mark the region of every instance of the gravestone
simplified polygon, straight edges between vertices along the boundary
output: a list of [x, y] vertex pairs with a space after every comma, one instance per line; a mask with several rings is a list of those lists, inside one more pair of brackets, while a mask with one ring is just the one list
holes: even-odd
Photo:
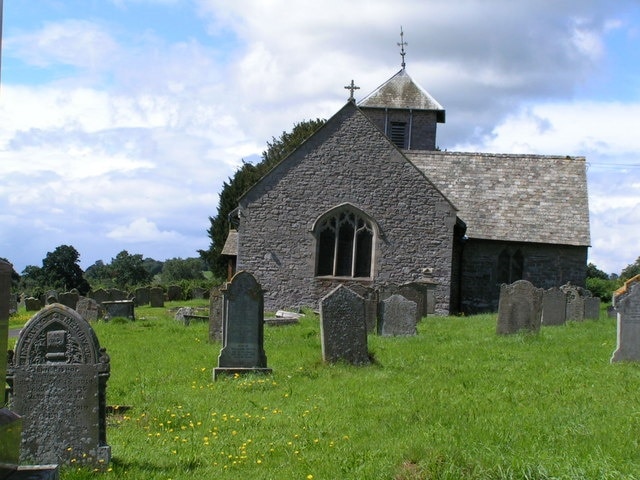
[[211, 290], [209, 300], [209, 343], [220, 342], [223, 340], [222, 330], [223, 320], [223, 297], [219, 287], [213, 287]]
[[38, 311], [43, 307], [42, 303], [39, 299], [32, 297], [27, 297], [25, 300], [25, 310], [29, 312], [34, 311]]
[[16, 294], [11, 294], [9, 300], [9, 314], [11, 315], [17, 313], [18, 309], [18, 295]]
[[149, 298], [151, 307], [164, 307], [164, 290], [160, 287], [152, 287], [149, 291]]
[[542, 324], [546, 326], [551, 326], [564, 325], [566, 321], [566, 294], [557, 287], [553, 287], [544, 291], [543, 295], [542, 318]]
[[[7, 407], [0, 407], [0, 479], [15, 480], [59, 480], [59, 474], [57, 465], [19, 465], [22, 427], [22, 418]], [[13, 268], [8, 262], [0, 260], [0, 353], [0, 378], [3, 389], [7, 371], [7, 348], [8, 324], [10, 305], [9, 295], [11, 283], [11, 275]], [[0, 405], [4, 404], [3, 397]]]
[[640, 274], [627, 281], [622, 288], [613, 293], [613, 305], [617, 313], [617, 347], [612, 356], [611, 362], [628, 361], [640, 361]]
[[133, 321], [135, 320], [134, 305], [134, 300], [115, 300], [113, 301], [106, 301], [101, 304], [105, 310], [105, 315], [104, 319], [107, 321], [113, 318], [118, 317], [126, 318]]
[[198, 287], [193, 287], [191, 290], [191, 298], [194, 299], [205, 299], [206, 289]]
[[417, 334], [417, 325], [416, 316], [417, 304], [401, 295], [396, 294], [380, 302], [378, 327], [380, 336], [411, 336]]
[[96, 321], [100, 319], [104, 316], [104, 308], [95, 300], [91, 298], [85, 297], [81, 297], [78, 301], [75, 310], [88, 322]]
[[364, 299], [344, 285], [340, 285], [320, 300], [320, 326], [323, 361], [330, 363], [342, 361], [356, 365], [361, 365], [370, 363], [368, 351]]
[[566, 284], [559, 288], [565, 292], [567, 305], [566, 308], [566, 321], [584, 321], [584, 296], [581, 288], [570, 284]]
[[601, 298], [597, 297], [588, 296], [583, 298], [584, 304], [584, 319], [600, 319], [600, 299]]
[[170, 301], [174, 301], [183, 300], [182, 289], [180, 286], [176, 285], [171, 285], [167, 287], [167, 300]]
[[20, 332], [14, 354], [10, 360], [7, 378], [10, 388], [10, 403], [13, 410], [23, 417], [23, 429], [21, 446], [21, 462], [54, 463], [85, 465], [95, 468], [105, 468], [110, 459], [110, 448], [106, 442], [106, 383], [110, 373], [109, 357], [101, 347], [92, 328], [77, 312], [59, 303], [47, 306], [30, 319]]
[[57, 302], [75, 310], [79, 299], [79, 295], [77, 291], [73, 292], [65, 292], [58, 294]]
[[125, 291], [116, 288], [112, 288], [108, 290], [108, 295], [109, 297], [107, 301], [114, 301], [127, 300], [128, 298], [128, 293]]
[[111, 297], [110, 292], [104, 289], [97, 289], [97, 290], [89, 292], [88, 296], [93, 299], [100, 304], [104, 301], [111, 301]]
[[145, 306], [149, 304], [149, 287], [140, 287], [135, 289], [134, 296], [135, 306], [139, 307], [140, 306]]
[[49, 290], [44, 294], [44, 298], [43, 303], [47, 305], [51, 304], [59, 302], [58, 301], [58, 292], [55, 290]]
[[379, 302], [378, 291], [372, 288], [358, 284], [355, 284], [348, 287], [353, 291], [362, 297], [365, 302], [365, 318], [366, 328], [368, 333], [374, 333], [377, 331], [378, 313], [378, 304]]
[[218, 367], [214, 369], [214, 380], [221, 374], [230, 374], [251, 372], [264, 373], [271, 373], [271, 369], [267, 368], [267, 360], [264, 348], [264, 302], [263, 291], [251, 273], [240, 271], [234, 275], [230, 282], [221, 290], [223, 295], [223, 346], [218, 358]]
[[396, 294], [401, 295], [407, 299], [415, 302], [417, 306], [416, 311], [416, 322], [420, 321], [422, 317], [422, 313], [427, 310], [425, 302], [426, 299], [423, 290], [417, 286], [414, 282], [410, 282], [399, 285], [393, 284], [386, 285], [378, 289], [379, 294], [378, 297], [379, 302], [387, 299]]
[[522, 331], [536, 332], [540, 330], [542, 311], [543, 289], [534, 287], [531, 283], [525, 280], [519, 280], [509, 285], [505, 284], [501, 284], [498, 310], [497, 331], [498, 334], [511, 334]]

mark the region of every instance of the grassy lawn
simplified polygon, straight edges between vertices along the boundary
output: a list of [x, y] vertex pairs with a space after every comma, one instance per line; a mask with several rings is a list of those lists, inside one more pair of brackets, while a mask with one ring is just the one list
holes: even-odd
[[100, 473], [69, 467], [62, 468], [62, 479], [299, 479], [640, 479], [640, 364], [609, 364], [616, 340], [615, 320], [605, 319], [543, 328], [538, 335], [496, 336], [496, 315], [466, 317], [430, 317], [419, 324], [419, 336], [406, 338], [369, 337], [369, 347], [376, 361], [372, 366], [324, 365], [321, 360], [318, 318], [310, 313], [297, 325], [265, 328], [265, 348], [273, 376], [247, 376], [211, 381], [220, 346], [207, 343], [208, 329], [206, 324], [179, 325], [165, 309], [137, 308], [135, 322], [96, 323], [93, 328], [111, 357], [112, 372], [107, 391], [108, 405], [124, 405], [132, 408], [109, 416], [107, 437], [113, 456], [109, 471]]

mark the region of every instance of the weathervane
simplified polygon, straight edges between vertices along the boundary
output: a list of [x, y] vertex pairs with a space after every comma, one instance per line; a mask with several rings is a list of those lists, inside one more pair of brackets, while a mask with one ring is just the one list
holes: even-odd
[[350, 102], [355, 102], [354, 93], [355, 89], [356, 90], [361, 88], [357, 86], [355, 86], [354, 80], [351, 80], [351, 81], [350, 85], [343, 87], [346, 89], [350, 90], [350, 96], [348, 100]]
[[401, 62], [402, 69], [405, 69], [406, 64], [405, 63], [405, 57], [406, 53], [404, 47], [408, 45], [408, 43], [404, 41], [403, 36], [403, 30], [401, 25], [401, 32], [400, 34], [401, 38], [401, 42], [396, 44], [401, 47], [401, 51], [402, 63]]

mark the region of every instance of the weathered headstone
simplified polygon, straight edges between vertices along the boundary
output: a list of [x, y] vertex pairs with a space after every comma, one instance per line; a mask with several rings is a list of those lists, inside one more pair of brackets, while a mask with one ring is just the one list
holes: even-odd
[[58, 294], [57, 302], [62, 304], [72, 309], [76, 309], [77, 303], [79, 299], [79, 295], [76, 290], [76, 292], [65, 292]]
[[48, 290], [44, 295], [44, 299], [43, 303], [47, 305], [51, 304], [59, 302], [58, 301], [58, 291], [54, 290]]
[[152, 287], [149, 291], [150, 307], [164, 307], [164, 290], [160, 287]]
[[106, 442], [106, 383], [110, 373], [109, 357], [99, 343], [92, 328], [77, 312], [60, 304], [52, 304], [39, 311], [21, 330], [14, 353], [9, 365], [7, 380], [10, 386], [10, 405], [23, 419], [23, 428], [21, 450], [21, 462], [83, 464], [97, 468], [105, 467], [110, 459], [110, 448]]
[[617, 313], [617, 347], [612, 356], [611, 362], [628, 361], [640, 361], [640, 274], [629, 280], [618, 290], [613, 295], [613, 305]]
[[213, 287], [210, 293], [209, 302], [209, 343], [220, 342], [223, 340], [222, 330], [223, 320], [223, 297], [219, 287]]
[[267, 368], [267, 360], [264, 348], [264, 299], [263, 292], [259, 284], [251, 274], [245, 271], [237, 272], [222, 290], [224, 300], [223, 313], [223, 346], [218, 358], [218, 367], [214, 369], [214, 380], [219, 374], [252, 372], [263, 373], [270, 373], [271, 369]]
[[94, 299], [94, 300], [100, 304], [105, 301], [109, 301], [112, 300], [110, 292], [106, 290], [102, 289], [98, 289], [89, 293], [89, 297]]
[[559, 288], [565, 292], [567, 304], [566, 309], [566, 321], [584, 321], [584, 299], [583, 290], [579, 287], [570, 284], [566, 284]]
[[206, 289], [198, 287], [193, 287], [191, 290], [191, 298], [194, 299], [204, 299], [206, 294]]
[[128, 298], [128, 293], [125, 291], [116, 288], [112, 288], [108, 290], [109, 298], [107, 301], [114, 301], [127, 300]]
[[16, 294], [11, 294], [9, 300], [9, 311], [10, 315], [13, 314], [17, 313], [18, 309], [18, 295]]
[[411, 336], [417, 334], [417, 325], [416, 316], [417, 304], [401, 295], [396, 294], [380, 302], [378, 327], [380, 336]]
[[344, 285], [340, 285], [320, 300], [320, 326], [323, 361], [331, 363], [342, 361], [356, 365], [369, 364], [370, 360], [368, 352], [364, 299]]
[[135, 288], [134, 297], [135, 306], [139, 307], [140, 306], [145, 306], [149, 304], [149, 287], [140, 287], [136, 289]]
[[551, 326], [564, 325], [566, 322], [566, 295], [557, 287], [553, 287], [544, 291], [543, 295], [542, 316], [542, 324], [546, 326]]
[[176, 285], [171, 285], [167, 287], [167, 300], [170, 301], [175, 301], [182, 300], [183, 298], [182, 289], [180, 286]]
[[348, 287], [353, 291], [362, 297], [365, 303], [365, 318], [366, 328], [368, 333], [374, 333], [377, 331], [378, 313], [378, 308], [379, 298], [378, 291], [373, 288], [357, 284]]
[[584, 304], [584, 319], [600, 319], [600, 299], [601, 298], [597, 297], [588, 296], [583, 298]]
[[34, 311], [38, 311], [43, 307], [42, 303], [39, 299], [32, 297], [27, 297], [25, 300], [25, 310], [29, 312]]
[[78, 301], [76, 306], [76, 310], [82, 317], [84, 319], [89, 322], [96, 321], [100, 319], [104, 316], [104, 309], [98, 302], [91, 298], [85, 297], [81, 297]]
[[525, 280], [519, 280], [510, 285], [502, 284], [500, 290], [497, 326], [497, 334], [511, 334], [522, 331], [536, 332], [540, 330], [542, 311], [543, 289], [534, 287], [531, 283]]
[[[22, 418], [7, 407], [0, 407], [0, 479], [17, 480], [59, 480], [58, 465], [18, 465], [20, 458], [20, 450], [22, 427]], [[11, 283], [11, 274], [13, 267], [7, 262], [0, 260], [0, 350], [3, 354], [0, 357], [0, 384], [4, 390], [7, 367], [7, 357], [4, 353], [7, 349], [8, 322], [10, 305], [8, 301]], [[4, 405], [4, 398], [1, 399], [0, 404]]]
[[196, 311], [195, 308], [191, 307], [180, 307], [176, 312], [173, 319], [188, 326], [189, 322], [185, 317], [190, 317], [188, 316], [196, 315]]
[[105, 315], [104, 319], [108, 321], [113, 318], [118, 317], [126, 318], [130, 320], [135, 320], [134, 306], [134, 302], [131, 300], [117, 300], [115, 301], [106, 301], [101, 304], [105, 310]]

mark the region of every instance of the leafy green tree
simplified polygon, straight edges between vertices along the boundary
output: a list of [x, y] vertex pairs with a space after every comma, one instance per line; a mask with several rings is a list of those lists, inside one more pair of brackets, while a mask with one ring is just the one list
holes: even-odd
[[229, 215], [238, 205], [238, 201], [241, 196], [271, 169], [299, 146], [326, 122], [321, 119], [305, 121], [295, 124], [290, 134], [284, 131], [278, 140], [274, 136], [271, 142], [267, 142], [267, 150], [263, 152], [261, 161], [254, 165], [244, 162], [241, 168], [235, 172], [233, 177], [223, 184], [216, 217], [209, 217], [211, 225], [207, 232], [211, 242], [209, 250], [198, 250], [201, 257], [209, 266], [214, 275], [219, 278], [226, 277], [227, 260], [221, 255], [230, 227]]
[[119, 288], [124, 289], [148, 283], [152, 277], [148, 271], [144, 268], [143, 258], [141, 254], [129, 254], [126, 250], [122, 250], [115, 258], [112, 258], [109, 268], [110, 268], [111, 279], [114, 285]]
[[203, 270], [206, 269], [206, 265], [201, 258], [190, 258], [184, 259], [178, 258], [174, 258], [165, 261], [162, 271], [161, 277], [164, 284], [174, 283], [183, 280], [204, 280]]
[[48, 252], [42, 263], [42, 279], [45, 286], [68, 291], [74, 288], [78, 290], [81, 295], [86, 295], [90, 289], [89, 284], [83, 275], [83, 271], [78, 264], [80, 256], [76, 249], [72, 246], [66, 245], [60, 245], [52, 252]]
[[609, 275], [603, 271], [599, 269], [596, 265], [592, 263], [588, 263], [587, 268], [586, 277], [589, 278], [596, 278], [600, 279], [607, 280], [609, 279]]
[[640, 256], [634, 263], [629, 265], [624, 269], [623, 269], [619, 278], [625, 281], [639, 274], [640, 274]]
[[151, 277], [161, 273], [163, 268], [164, 263], [147, 257], [143, 261], [143, 265], [145, 269], [149, 273]]

